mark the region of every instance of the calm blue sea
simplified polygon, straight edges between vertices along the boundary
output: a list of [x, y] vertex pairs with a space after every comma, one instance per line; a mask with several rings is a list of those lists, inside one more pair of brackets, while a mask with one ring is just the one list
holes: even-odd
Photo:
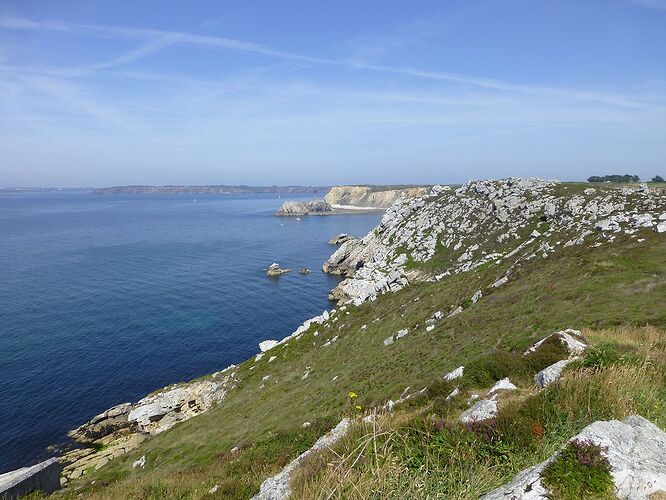
[[[272, 216], [286, 198], [304, 199], [303, 195], [201, 196], [195, 201], [189, 196], [103, 196], [77, 192], [0, 194], [0, 444], [0, 473], [29, 464], [44, 456], [45, 447], [64, 439], [65, 433], [111, 405], [138, 399], [158, 387], [215, 371], [256, 354], [258, 341], [286, 336], [305, 320], [332, 306], [325, 297], [337, 280], [320, 272], [321, 264], [335, 249], [326, 243], [332, 235], [342, 232], [363, 236], [380, 221], [380, 213], [293, 219]], [[267, 279], [263, 270], [274, 261], [296, 270], [277, 279]], [[313, 274], [302, 276], [295, 271], [305, 265]]]

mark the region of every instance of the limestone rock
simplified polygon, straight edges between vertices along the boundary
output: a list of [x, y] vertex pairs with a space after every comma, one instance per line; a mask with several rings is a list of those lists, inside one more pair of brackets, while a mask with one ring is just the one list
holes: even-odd
[[295, 216], [318, 215], [324, 215], [332, 213], [333, 209], [330, 204], [323, 200], [314, 200], [310, 201], [304, 201], [300, 202], [292, 201], [285, 201], [275, 215], [282, 216]]
[[259, 348], [262, 353], [267, 351], [273, 348], [279, 344], [279, 342], [275, 340], [266, 340], [259, 343]]
[[[421, 195], [396, 199], [375, 229], [362, 238], [342, 244], [322, 267], [327, 272], [343, 275], [345, 279], [329, 294], [329, 298], [338, 302], [359, 304], [385, 293], [399, 290], [412, 281], [424, 280], [437, 281], [462, 272], [467, 272], [490, 262], [503, 262], [511, 269], [538, 256], [544, 257], [572, 245], [596, 245], [606, 242], [612, 243], [618, 233], [649, 227], [666, 232], [666, 224], [659, 227], [657, 220], [666, 210], [666, 192], [651, 189], [638, 195], [635, 190], [621, 190], [606, 186], [599, 186], [584, 194], [554, 189], [558, 182], [535, 179], [511, 178], [493, 181], [470, 181], [455, 190], [436, 187]], [[410, 269], [409, 264], [426, 262], [434, 256], [439, 247], [449, 256], [432, 275]], [[546, 219], [548, 227], [535, 230], [526, 238], [524, 228], [541, 224]], [[499, 242], [505, 246], [514, 241], [513, 247], [501, 252], [492, 252]], [[505, 275], [490, 286], [497, 288], [507, 283], [509, 275]]]
[[461, 422], [466, 423], [478, 422], [488, 420], [495, 417], [497, 415], [498, 409], [497, 400], [492, 399], [478, 401], [473, 405], [462, 413], [459, 418]]
[[556, 336], [565, 347], [571, 356], [577, 356], [582, 354], [587, 349], [587, 345], [584, 340], [580, 331], [572, 329], [567, 329], [565, 330], [556, 332], [542, 339], [525, 351], [524, 356], [536, 351], [546, 340], [547, 340], [554, 336]]
[[535, 375], [534, 380], [535, 384], [542, 388], [543, 388], [558, 380], [561, 376], [561, 374], [565, 367], [572, 362], [580, 358], [576, 356], [574, 357], [562, 360], [555, 363], [542, 370]]
[[330, 239], [328, 243], [331, 245], [335, 245], [338, 246], [350, 240], [354, 239], [353, 237], [346, 233], [342, 233], [337, 235]]
[[330, 447], [346, 434], [350, 424], [349, 418], [344, 418], [333, 429], [317, 440], [311, 448], [300, 455], [283, 468], [281, 472], [267, 479], [261, 484], [259, 493], [253, 497], [253, 500], [282, 500], [288, 498], [291, 492], [290, 481], [293, 473], [304, 459], [310, 455], [320, 450]]
[[[647, 420], [639, 416], [630, 416], [622, 422], [616, 420], [595, 422], [587, 426], [577, 435], [570, 439], [597, 444], [604, 449], [603, 453], [610, 463], [616, 498], [633, 500], [646, 499], [654, 493], [666, 491], [666, 433]], [[558, 452], [547, 460], [521, 472], [509, 483], [483, 496], [482, 500], [545, 500], [551, 497], [547, 489], [542, 483], [541, 475], [546, 466], [557, 457]]]
[[444, 380], [449, 381], [457, 379], [462, 377], [464, 373], [464, 366], [459, 366], [459, 367], [448, 373], [443, 376]]
[[517, 388], [510, 380], [507, 376], [506, 378], [497, 381], [487, 394], [490, 395], [501, 390], [516, 390]]
[[267, 276], [272, 277], [280, 276], [281, 275], [287, 273], [291, 271], [291, 269], [283, 269], [276, 263], [272, 263], [268, 268], [266, 271]]

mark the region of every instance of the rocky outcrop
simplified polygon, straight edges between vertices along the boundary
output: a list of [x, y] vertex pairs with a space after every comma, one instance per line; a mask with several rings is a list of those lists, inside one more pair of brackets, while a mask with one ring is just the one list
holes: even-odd
[[29, 467], [26, 467], [2, 474], [0, 474], [0, 498], [3, 500], [12, 500], [20, 498], [32, 492], [39, 491], [48, 494], [52, 493], [60, 488], [60, 474], [62, 467], [56, 458], [52, 458]]
[[291, 269], [283, 269], [276, 263], [272, 263], [266, 270], [266, 275], [270, 277], [276, 277], [286, 273], [291, 272]]
[[265, 480], [261, 485], [259, 493], [253, 497], [253, 500], [282, 500], [288, 498], [291, 493], [290, 481], [293, 473], [304, 459], [310, 455], [320, 450], [330, 447], [346, 434], [350, 424], [349, 418], [344, 418], [329, 432], [317, 440], [313, 446], [288, 464], [280, 473]]
[[[639, 416], [630, 416], [622, 422], [616, 420], [595, 422], [585, 427], [583, 431], [569, 440], [596, 444], [602, 447], [602, 453], [610, 464], [615, 496], [621, 499], [646, 499], [652, 494], [666, 491], [666, 433], [647, 420]], [[559, 452], [547, 460], [520, 473], [508, 484], [483, 496], [483, 500], [546, 500], [552, 496], [540, 476], [546, 467], [558, 456]]]
[[296, 216], [319, 215], [327, 215], [333, 213], [333, 209], [330, 204], [323, 200], [317, 199], [318, 200], [306, 201], [285, 201], [275, 215], [282, 216]]
[[568, 357], [556, 362], [540, 371], [534, 376], [534, 381], [537, 386], [543, 388], [558, 380], [566, 366], [579, 359], [582, 354], [586, 351], [588, 347], [587, 342], [579, 331], [570, 328], [550, 335], [539, 341], [524, 352], [523, 356], [528, 356], [539, 351], [539, 350], [546, 342], [553, 341], [558, 341], [566, 350]]
[[134, 403], [123, 403], [101, 413], [69, 433], [69, 437], [80, 446], [65, 453], [60, 460], [64, 466], [63, 475], [63, 484], [72, 479], [79, 478], [91, 469], [98, 469], [113, 459], [137, 447], [148, 437], [162, 432], [173, 427], [176, 423], [187, 420], [208, 410], [225, 399], [227, 392], [236, 386], [235, 364], [222, 371], [215, 373], [209, 378], [196, 380], [186, 383], [169, 386]]
[[425, 187], [412, 187], [408, 186], [402, 187], [360, 186], [334, 186], [328, 192], [323, 199], [332, 206], [336, 208], [369, 208], [386, 209], [394, 203], [400, 198], [409, 198], [423, 195], [429, 189]]
[[[513, 269], [530, 260], [547, 257], [562, 248], [577, 245], [597, 246], [615, 241], [620, 234], [633, 238], [639, 230], [647, 228], [659, 231], [660, 217], [666, 210], [666, 192], [604, 186], [587, 193], [554, 181], [512, 178], [495, 181], [471, 181], [455, 190], [445, 186], [435, 186], [428, 192], [414, 198], [401, 198], [388, 208], [379, 225], [364, 238], [344, 243], [322, 266], [325, 271], [347, 277], [331, 293], [330, 298], [343, 302], [361, 303], [387, 291], [399, 290], [411, 280], [439, 281], [451, 275], [472, 270], [487, 263], [507, 264], [508, 272], [488, 288], [497, 288], [508, 282]], [[430, 260], [438, 249], [447, 256], [438, 272], [426, 275], [407, 271], [410, 263], [418, 264]]]
[[471, 423], [485, 421], [494, 418], [498, 412], [498, 405], [496, 399], [490, 399], [486, 400], [482, 400], [478, 401], [460, 415], [459, 420], [464, 423]]
[[354, 239], [353, 237], [346, 233], [342, 233], [335, 236], [329, 240], [329, 244], [338, 246], [352, 239]]

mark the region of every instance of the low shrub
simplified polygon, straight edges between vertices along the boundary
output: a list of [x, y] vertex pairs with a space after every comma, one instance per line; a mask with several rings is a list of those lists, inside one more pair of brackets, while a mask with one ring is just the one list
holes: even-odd
[[614, 485], [610, 471], [611, 467], [607, 459], [603, 454], [604, 448], [594, 443], [578, 440], [572, 440], [561, 452], [544, 470], [541, 475], [543, 483], [551, 492], [556, 499], [569, 500], [576, 500], [582, 498], [594, 498], [598, 499], [613, 498]]

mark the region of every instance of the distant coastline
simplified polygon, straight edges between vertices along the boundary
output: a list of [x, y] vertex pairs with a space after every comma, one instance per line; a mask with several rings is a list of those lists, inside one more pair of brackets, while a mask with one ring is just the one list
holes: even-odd
[[235, 185], [209, 185], [193, 186], [175, 185], [153, 186], [135, 185], [137, 186], [114, 186], [94, 189], [92, 193], [101, 195], [112, 194], [186, 194], [195, 195], [218, 194], [249, 194], [272, 193], [280, 194], [284, 193], [288, 194], [295, 193], [319, 193], [329, 190], [328, 186], [261, 186]]

